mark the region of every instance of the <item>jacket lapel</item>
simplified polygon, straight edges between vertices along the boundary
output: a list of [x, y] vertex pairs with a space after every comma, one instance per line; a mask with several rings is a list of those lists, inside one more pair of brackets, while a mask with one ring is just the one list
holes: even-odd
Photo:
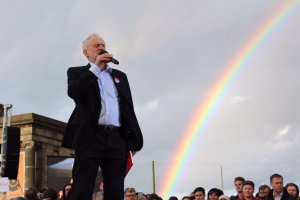
[[123, 90], [121, 88], [122, 82], [121, 77], [117, 75], [116, 71], [115, 71], [113, 68], [111, 72], [111, 76], [112, 78], [114, 83], [119, 95], [121, 95], [119, 94], [123, 95]]
[[[92, 84], [92, 88], [94, 91], [96, 96], [99, 100], [100, 101], [101, 100], [100, 95], [100, 89], [98, 83], [98, 81], [94, 81]], [[86, 67], [86, 71], [87, 69], [88, 71], [91, 66], [89, 63]]]

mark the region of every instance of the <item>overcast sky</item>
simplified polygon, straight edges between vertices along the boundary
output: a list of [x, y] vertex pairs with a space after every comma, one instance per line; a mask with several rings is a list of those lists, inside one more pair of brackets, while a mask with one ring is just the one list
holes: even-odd
[[[1, 0], [0, 37], [0, 103], [13, 104], [13, 114], [35, 113], [66, 122], [74, 107], [74, 103], [67, 95], [67, 79], [66, 72], [69, 67], [86, 65], [87, 61], [82, 54], [81, 43], [88, 35], [94, 32], [98, 33], [106, 40], [107, 48], [120, 62], [118, 66], [110, 65], [127, 73], [131, 87], [136, 113], [144, 135], [145, 146], [135, 157], [135, 163], [126, 180], [126, 185], [147, 193], [152, 192], [151, 160], [155, 161], [157, 191], [160, 191], [166, 171], [171, 166], [171, 160], [198, 106], [227, 67], [230, 62], [264, 21], [274, 14], [275, 10], [282, 5], [283, 0], [195, 0], [187, 1], [173, 0], [113, 1], [83, 0], [63, 1], [59, 0], [43, 1], [32, 1]], [[289, 17], [257, 52], [255, 56], [239, 75], [220, 103], [205, 131], [197, 142], [197, 146], [192, 159], [185, 163], [185, 171], [178, 189], [173, 193], [178, 195], [189, 194], [196, 186], [202, 186], [207, 190], [213, 187], [221, 188], [220, 168], [223, 167], [225, 192], [232, 193], [234, 176], [242, 176], [253, 181], [257, 184], [268, 183], [269, 176], [277, 171], [285, 177], [284, 183], [293, 182], [300, 184], [299, 162], [300, 118], [300, 58], [299, 54], [300, 38], [300, 9]]]

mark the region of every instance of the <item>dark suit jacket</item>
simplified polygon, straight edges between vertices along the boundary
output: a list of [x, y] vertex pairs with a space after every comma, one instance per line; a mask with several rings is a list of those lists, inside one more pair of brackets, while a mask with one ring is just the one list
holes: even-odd
[[[74, 67], [69, 68], [67, 73], [68, 77], [68, 95], [75, 101], [75, 108], [71, 115], [65, 130], [62, 143], [62, 147], [70, 148], [75, 150], [88, 146], [93, 136], [95, 127], [97, 127], [101, 109], [101, 103], [100, 90], [98, 85], [97, 78], [89, 69], [90, 65], [86, 65], [88, 66]], [[111, 75], [115, 84], [119, 97], [120, 114], [121, 126], [122, 124], [121, 130], [122, 134], [126, 140], [127, 146], [127, 151], [140, 151], [143, 145], [143, 137], [134, 110], [130, 88], [126, 74], [116, 69], [112, 69]]]
[[[284, 189], [283, 192], [281, 199], [282, 200], [297, 200], [297, 198], [290, 195], [288, 193], [286, 189]], [[268, 194], [268, 196], [263, 200], [274, 200], [273, 191], [274, 190], [270, 190]]]

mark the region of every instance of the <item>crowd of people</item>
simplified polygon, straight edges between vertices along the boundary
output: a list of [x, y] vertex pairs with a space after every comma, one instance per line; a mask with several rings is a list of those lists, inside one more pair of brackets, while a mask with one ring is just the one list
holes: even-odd
[[[270, 178], [270, 186], [265, 184], [259, 186], [259, 191], [255, 194], [254, 192], [255, 186], [254, 182], [250, 180], [246, 180], [242, 177], [236, 177], [234, 180], [234, 184], [237, 194], [232, 196], [225, 195], [222, 190], [217, 188], [213, 188], [208, 191], [207, 196], [204, 187], [199, 187], [195, 188], [191, 193], [181, 198], [181, 200], [299, 200], [299, 190], [298, 186], [294, 183], [289, 183], [284, 186], [283, 180], [283, 176], [279, 174], [273, 174]], [[134, 188], [126, 188], [124, 194], [124, 200], [161, 200], [163, 199], [156, 194], [148, 194], [146, 195], [142, 193], [136, 192]], [[172, 196], [167, 199], [170, 200], [180, 200], [176, 196]]]
[[[289, 183], [284, 186], [283, 177], [279, 174], [273, 174], [270, 178], [270, 186], [265, 184], [259, 186], [256, 194], [254, 193], [255, 187], [254, 182], [250, 180], [246, 180], [242, 177], [236, 177], [234, 180], [234, 184], [237, 194], [232, 196], [226, 195], [221, 189], [215, 188], [210, 189], [207, 193], [203, 187], [196, 187], [193, 191], [182, 198], [179, 198], [182, 200], [300, 200], [299, 195], [299, 190], [298, 186], [294, 183]], [[72, 188], [72, 183], [68, 183], [59, 191], [50, 188], [44, 189], [39, 191], [34, 188], [30, 188], [25, 191], [24, 197], [18, 197], [10, 200], [68, 200], [69, 195]], [[124, 191], [124, 200], [163, 200], [159, 195], [154, 193], [148, 194], [142, 192], [138, 192], [133, 188], [126, 188]], [[100, 184], [99, 191], [94, 193], [92, 200], [103, 200], [103, 185]], [[170, 200], [179, 200], [176, 196], [172, 196], [167, 199]]]

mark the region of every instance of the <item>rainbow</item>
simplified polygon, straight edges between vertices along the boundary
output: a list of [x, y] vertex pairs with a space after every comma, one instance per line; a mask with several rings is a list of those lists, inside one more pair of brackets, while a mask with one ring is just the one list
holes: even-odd
[[163, 184], [159, 194], [165, 199], [171, 196], [171, 194], [175, 194], [182, 177], [185, 169], [184, 164], [189, 161], [196, 147], [200, 137], [209, 123], [216, 108], [230, 87], [234, 82], [236, 78], [247, 65], [255, 56], [256, 51], [263, 46], [271, 37], [278, 28], [294, 13], [299, 10], [299, 0], [287, 0], [275, 10], [275, 12], [257, 29], [249, 40], [245, 44], [241, 51], [240, 49], [232, 61], [224, 68], [226, 69], [219, 78], [201, 103], [198, 107], [192, 120], [182, 137], [178, 149], [174, 154], [170, 165], [166, 171]]

